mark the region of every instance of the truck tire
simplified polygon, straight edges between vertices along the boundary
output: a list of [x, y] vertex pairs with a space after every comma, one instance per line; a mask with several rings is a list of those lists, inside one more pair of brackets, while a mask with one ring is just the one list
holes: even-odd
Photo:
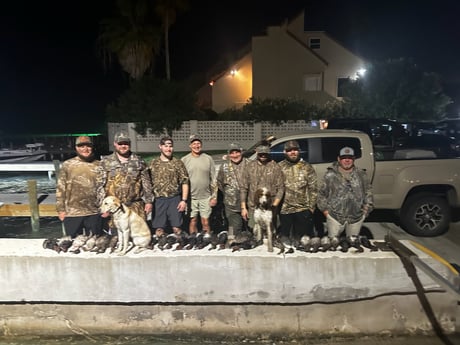
[[412, 235], [423, 237], [432, 237], [441, 235], [448, 230], [451, 220], [451, 209], [446, 199], [436, 196], [419, 194], [411, 196], [407, 199], [401, 211], [400, 218], [403, 229]]

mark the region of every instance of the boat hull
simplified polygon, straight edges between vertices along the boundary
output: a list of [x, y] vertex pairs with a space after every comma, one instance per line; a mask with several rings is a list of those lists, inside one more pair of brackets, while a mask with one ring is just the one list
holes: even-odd
[[22, 156], [18, 156], [8, 157], [0, 156], [0, 164], [3, 163], [25, 163], [32, 162], [44, 159], [46, 154], [47, 153], [40, 153], [38, 154], [28, 155]]

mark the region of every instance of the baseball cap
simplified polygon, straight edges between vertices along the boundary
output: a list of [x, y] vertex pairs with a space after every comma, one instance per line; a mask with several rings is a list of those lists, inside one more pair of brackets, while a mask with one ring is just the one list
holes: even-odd
[[347, 156], [351, 156], [354, 157], [354, 150], [350, 147], [344, 147], [340, 150], [339, 154], [339, 157]]
[[89, 145], [93, 145], [91, 138], [87, 136], [80, 136], [76, 138], [75, 144], [76, 146]]
[[201, 137], [197, 134], [192, 134], [189, 138], [189, 142], [191, 143], [195, 141], [199, 141], [202, 142]]
[[231, 143], [230, 145], [229, 143], [228, 149], [228, 153], [231, 153], [233, 151], [240, 151], [241, 153], [242, 149], [242, 146], [237, 143]]
[[164, 145], [169, 141], [172, 146], [173, 144], [173, 139], [169, 136], [165, 136], [161, 138], [160, 141], [160, 145]]
[[256, 148], [256, 153], [259, 154], [270, 154], [270, 149], [269, 147], [264, 145], [261, 145]]
[[295, 140], [290, 140], [286, 142], [284, 146], [284, 150], [286, 150], [295, 149], [293, 148], [299, 149], [299, 145], [297, 141]]
[[117, 132], [114, 136], [114, 142], [118, 143], [122, 142], [126, 142], [130, 143], [131, 141], [130, 137], [129, 136], [126, 132]]

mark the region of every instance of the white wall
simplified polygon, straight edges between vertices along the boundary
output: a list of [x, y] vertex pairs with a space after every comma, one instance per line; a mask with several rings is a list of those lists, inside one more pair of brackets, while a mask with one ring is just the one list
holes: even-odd
[[[173, 132], [171, 135], [174, 141], [175, 151], [189, 151], [189, 145], [188, 139], [191, 134], [198, 133], [202, 138], [204, 150], [226, 150], [229, 144], [233, 142], [237, 142], [245, 149], [251, 146], [256, 142], [270, 135], [275, 135], [278, 137], [295, 133], [299, 133], [312, 129], [309, 122], [301, 121], [291, 121], [278, 126], [267, 122], [249, 124], [239, 121], [201, 121], [192, 120], [183, 122], [181, 129]], [[114, 133], [121, 130], [128, 132], [131, 139], [133, 152], [159, 152], [158, 145], [160, 140], [163, 135], [149, 134], [144, 136], [140, 135], [134, 130], [135, 123], [108, 123], [109, 147], [113, 148], [113, 141]]]

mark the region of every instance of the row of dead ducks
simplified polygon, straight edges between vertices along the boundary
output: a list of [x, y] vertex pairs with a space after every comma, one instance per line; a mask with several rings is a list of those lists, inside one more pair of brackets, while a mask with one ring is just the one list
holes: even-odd
[[[262, 242], [256, 240], [251, 231], [243, 231], [230, 238], [227, 231], [222, 231], [217, 234], [198, 233], [190, 235], [183, 231], [179, 234], [168, 234], [161, 230], [154, 233], [149, 249], [168, 250], [215, 249], [219, 250], [224, 249], [231, 249], [233, 252], [243, 250], [249, 250], [262, 245]], [[364, 252], [364, 248], [368, 248], [371, 252], [379, 250], [366, 236], [339, 237], [314, 237], [304, 236], [298, 241], [292, 242], [286, 239], [275, 236], [273, 240], [273, 247], [280, 249], [278, 254], [287, 253], [293, 253], [295, 250], [310, 253], [333, 251], [347, 252], [354, 247], [355, 252]], [[53, 250], [59, 252], [68, 252], [77, 254], [83, 251], [88, 252], [103, 253], [107, 252], [112, 253], [116, 251], [118, 239], [117, 235], [112, 235], [105, 233], [102, 235], [79, 235], [73, 239], [69, 236], [45, 239], [43, 243], [43, 248]]]

